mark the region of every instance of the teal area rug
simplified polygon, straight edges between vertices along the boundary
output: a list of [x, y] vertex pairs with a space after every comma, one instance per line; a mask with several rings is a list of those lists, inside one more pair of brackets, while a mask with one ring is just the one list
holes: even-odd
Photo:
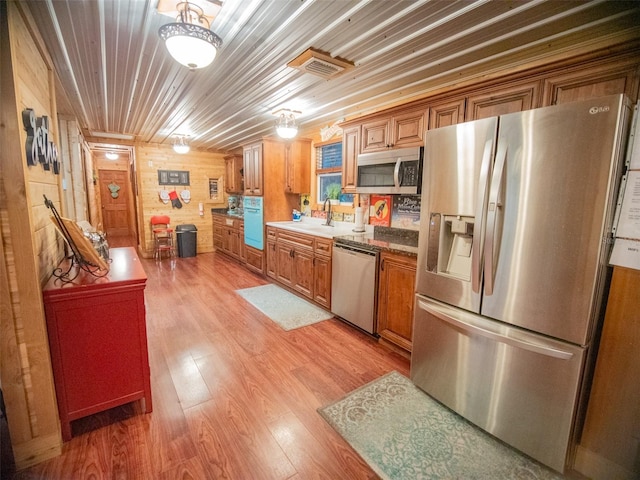
[[285, 330], [290, 330], [313, 324], [334, 317], [332, 314], [273, 284], [260, 286], [235, 291]]
[[398, 480], [417, 479], [459, 479], [496, 480], [563, 479], [560, 475], [533, 461], [500, 442], [432, 399], [418, 388], [408, 379], [397, 372], [392, 372], [356, 390], [333, 404], [317, 410], [335, 430], [340, 433], [381, 478]]

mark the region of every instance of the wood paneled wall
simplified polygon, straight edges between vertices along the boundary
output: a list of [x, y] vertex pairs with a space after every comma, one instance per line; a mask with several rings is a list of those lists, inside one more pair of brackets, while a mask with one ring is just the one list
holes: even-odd
[[0, 23], [0, 99], [2, 160], [0, 206], [3, 262], [2, 269], [2, 305], [0, 362], [2, 386], [7, 410], [7, 416], [17, 467], [21, 468], [60, 454], [61, 440], [42, 298], [41, 287], [63, 255], [62, 243], [49, 217], [51, 212], [44, 206], [43, 193], [60, 209], [59, 176], [39, 165], [27, 167], [25, 149], [26, 132], [22, 126], [21, 111], [26, 108], [34, 109], [36, 116], [49, 116], [51, 139], [57, 138], [58, 129], [52, 64], [32, 19], [17, 2], [1, 2]]
[[[182, 224], [194, 224], [197, 229], [197, 253], [213, 252], [213, 242], [211, 208], [222, 208], [227, 206], [227, 198], [224, 192], [224, 179], [225, 171], [224, 154], [192, 151], [184, 155], [176, 154], [170, 146], [152, 145], [137, 145], [135, 151], [136, 156], [139, 210], [138, 215], [139, 242], [142, 256], [152, 257], [152, 239], [150, 231], [150, 218], [154, 215], [170, 215], [172, 227]], [[158, 182], [158, 170], [180, 170], [189, 172], [190, 183], [189, 187], [175, 186], [177, 187], [160, 186]], [[160, 200], [159, 191], [163, 189], [170, 191], [175, 190], [179, 195], [182, 190], [189, 189], [191, 196], [190, 203], [185, 203], [181, 198], [182, 208], [173, 208], [171, 202], [165, 204]], [[219, 200], [215, 201], [209, 197], [209, 179], [219, 179], [218, 192]], [[203, 203], [204, 215], [199, 215], [199, 203]]]

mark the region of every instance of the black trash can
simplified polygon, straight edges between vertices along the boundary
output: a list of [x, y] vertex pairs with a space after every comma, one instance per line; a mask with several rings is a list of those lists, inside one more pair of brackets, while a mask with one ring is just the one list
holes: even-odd
[[178, 257], [192, 257], [196, 256], [197, 238], [197, 229], [195, 225], [191, 224], [176, 225], [176, 232], [178, 252]]

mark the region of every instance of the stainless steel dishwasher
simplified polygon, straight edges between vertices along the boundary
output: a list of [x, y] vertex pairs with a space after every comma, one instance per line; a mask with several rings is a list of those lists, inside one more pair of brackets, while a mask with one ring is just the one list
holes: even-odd
[[376, 251], [345, 244], [334, 242], [332, 257], [332, 271], [331, 312], [369, 333], [374, 335], [375, 329], [376, 279], [378, 255]]

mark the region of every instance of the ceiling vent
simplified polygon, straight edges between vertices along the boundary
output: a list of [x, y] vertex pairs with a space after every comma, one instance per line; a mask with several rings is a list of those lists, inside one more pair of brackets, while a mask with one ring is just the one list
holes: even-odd
[[290, 67], [327, 79], [337, 76], [354, 66], [354, 63], [332, 57], [328, 54], [310, 48], [286, 65]]

